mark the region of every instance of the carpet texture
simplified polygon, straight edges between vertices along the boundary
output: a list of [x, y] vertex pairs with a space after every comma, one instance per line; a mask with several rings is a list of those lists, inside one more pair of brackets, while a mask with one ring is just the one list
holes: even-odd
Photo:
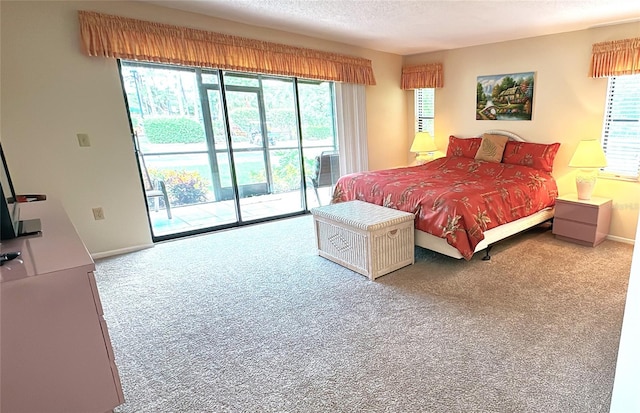
[[416, 247], [416, 263], [373, 281], [316, 255], [312, 216], [305, 216], [158, 244], [154, 248], [98, 261], [96, 275], [126, 400], [115, 412], [586, 412], [608, 412], [633, 246], [607, 241], [594, 249], [556, 240], [548, 229], [535, 229], [496, 245], [487, 263], [479, 253], [467, 263]]

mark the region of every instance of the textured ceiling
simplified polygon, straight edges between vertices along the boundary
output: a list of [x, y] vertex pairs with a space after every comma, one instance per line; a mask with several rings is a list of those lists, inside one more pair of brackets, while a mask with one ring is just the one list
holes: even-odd
[[471, 0], [419, 1], [415, 0], [164, 0], [143, 0], [157, 5], [209, 15], [228, 20], [301, 34], [381, 51], [404, 55], [450, 49], [584, 29], [600, 25], [635, 22], [640, 36], [640, 0]]

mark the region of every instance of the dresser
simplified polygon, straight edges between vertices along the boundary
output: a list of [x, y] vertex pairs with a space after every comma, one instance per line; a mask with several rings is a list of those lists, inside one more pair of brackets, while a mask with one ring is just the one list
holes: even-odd
[[612, 200], [607, 198], [593, 197], [589, 200], [579, 200], [576, 194], [558, 197], [556, 201], [554, 221], [553, 222], [553, 233], [558, 238], [567, 241], [589, 246], [595, 246], [604, 241], [609, 232], [612, 206]]
[[54, 200], [21, 204], [21, 219], [40, 218], [43, 234], [2, 241], [0, 247], [2, 253], [19, 251], [21, 256], [0, 266], [0, 364], [0, 411], [10, 413], [32, 412], [53, 413], [106, 413], [124, 402], [122, 389], [94, 275], [95, 265], [60, 203]]

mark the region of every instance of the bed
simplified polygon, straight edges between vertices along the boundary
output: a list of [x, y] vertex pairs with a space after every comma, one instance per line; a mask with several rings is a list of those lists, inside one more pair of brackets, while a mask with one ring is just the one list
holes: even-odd
[[553, 161], [560, 145], [559, 143], [548, 144], [532, 143], [511, 132], [500, 130], [490, 130], [479, 137], [461, 138], [450, 136], [446, 156], [421, 165], [345, 175], [338, 180], [334, 189], [332, 203], [359, 200], [412, 213], [415, 217], [415, 245], [456, 258], [470, 260], [475, 253], [482, 250], [486, 251], [485, 259], [490, 259], [489, 250], [493, 244], [503, 239], [553, 219], [555, 200], [558, 195], [557, 185], [552, 175]]

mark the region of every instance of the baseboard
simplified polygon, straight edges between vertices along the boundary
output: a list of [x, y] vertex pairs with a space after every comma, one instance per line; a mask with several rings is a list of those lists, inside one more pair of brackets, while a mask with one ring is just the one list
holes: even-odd
[[635, 245], [635, 240], [611, 235], [607, 235], [606, 239], [612, 240], [613, 241]]
[[[148, 244], [144, 245], [141, 245], [120, 249], [90, 254], [94, 260], [123, 254], [137, 251], [149, 248], [153, 248], [154, 244]], [[609, 234], [606, 238], [613, 241], [618, 242], [635, 245], [635, 240], [627, 238], [610, 235]]]
[[149, 248], [153, 248], [154, 244], [147, 244], [135, 246], [114, 250], [96, 253], [92, 253], [91, 256], [94, 260], [114, 256], [137, 251]]

